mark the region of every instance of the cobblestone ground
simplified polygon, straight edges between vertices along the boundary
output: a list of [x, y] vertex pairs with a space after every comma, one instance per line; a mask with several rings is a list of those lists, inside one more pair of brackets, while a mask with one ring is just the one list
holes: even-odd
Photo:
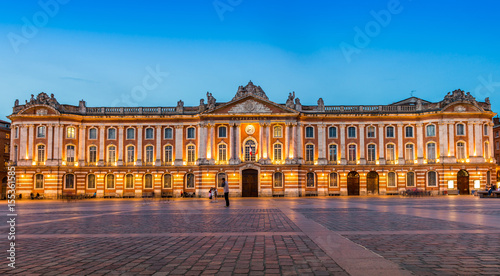
[[[198, 199], [183, 199], [167, 201], [126, 199], [122, 200], [87, 200], [67, 202], [43, 200], [19, 202], [17, 207], [16, 244], [16, 269], [7, 268], [6, 252], [0, 263], [0, 274], [39, 275], [300, 275], [476, 275], [484, 274], [500, 275], [500, 199], [480, 199], [472, 196], [445, 196], [427, 198], [373, 197], [297, 198], [278, 198], [232, 199], [231, 208], [223, 208], [223, 202], [213, 203]], [[0, 223], [0, 230], [4, 239], [0, 248], [3, 253], [8, 249], [8, 225]], [[5, 219], [8, 209], [4, 204], [0, 213]]]

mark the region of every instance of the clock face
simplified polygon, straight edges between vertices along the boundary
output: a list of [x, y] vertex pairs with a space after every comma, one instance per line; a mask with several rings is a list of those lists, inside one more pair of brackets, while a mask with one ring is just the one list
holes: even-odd
[[248, 125], [245, 129], [245, 130], [248, 135], [252, 135], [255, 131], [255, 129], [253, 125]]

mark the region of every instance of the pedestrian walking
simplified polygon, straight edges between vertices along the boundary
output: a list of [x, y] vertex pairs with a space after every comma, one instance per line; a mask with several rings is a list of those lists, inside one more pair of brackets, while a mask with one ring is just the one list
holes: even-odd
[[224, 196], [226, 204], [225, 207], [229, 207], [229, 189], [227, 181], [226, 182], [225, 178], [222, 178], [222, 185], [224, 189]]

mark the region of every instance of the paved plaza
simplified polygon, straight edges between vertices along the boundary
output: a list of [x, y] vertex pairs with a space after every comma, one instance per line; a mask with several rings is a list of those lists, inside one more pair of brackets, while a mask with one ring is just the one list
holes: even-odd
[[[223, 200], [211, 204], [208, 199], [179, 199], [169, 200], [147, 199], [96, 199], [66, 202], [45, 200], [34, 201], [26, 200], [18, 202], [16, 245], [16, 269], [7, 268], [8, 224], [1, 224], [3, 257], [0, 274], [41, 275], [304, 275], [500, 275], [500, 199], [468, 196], [447, 196], [420, 198], [381, 197], [290, 198], [232, 198], [230, 207], [225, 209]], [[7, 208], [5, 203], [1, 214], [6, 218]]]

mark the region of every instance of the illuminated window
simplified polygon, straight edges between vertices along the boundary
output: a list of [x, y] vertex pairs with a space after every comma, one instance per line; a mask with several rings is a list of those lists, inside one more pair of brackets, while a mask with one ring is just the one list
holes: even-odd
[[280, 172], [275, 172], [274, 175], [273, 184], [274, 188], [283, 188], [283, 174]]
[[348, 146], [348, 161], [356, 161], [357, 159], [357, 152], [356, 145], [352, 144]]
[[413, 161], [414, 159], [414, 145], [412, 144], [406, 144], [405, 149], [405, 153], [406, 161]]
[[125, 177], [125, 189], [133, 189], [134, 187], [134, 175], [132, 174], [127, 174]]
[[112, 163], [112, 162], [116, 162], [116, 147], [112, 145], [108, 147], [107, 158], [107, 162]]
[[387, 144], [386, 147], [386, 157], [387, 161], [395, 161], [395, 145], [393, 144]]
[[195, 188], [195, 181], [194, 174], [190, 173], [188, 173], [185, 178], [186, 180], [186, 188], [190, 188], [191, 189]]
[[226, 161], [227, 159], [227, 145], [225, 144], [219, 144], [218, 147], [218, 160], [221, 161]]
[[314, 155], [314, 145], [310, 144], [309, 144], [307, 145], [306, 146], [306, 161], [309, 162], [313, 162], [315, 158]]
[[389, 172], [388, 175], [388, 187], [396, 187], [396, 173], [394, 172]]
[[97, 147], [95, 146], [90, 146], [89, 149], [89, 158], [88, 162], [92, 163], [97, 162]]
[[87, 177], [87, 188], [90, 189], [95, 189], [96, 187], [96, 182], [95, 175], [93, 174], [89, 174]]
[[370, 144], [369, 146], [368, 144], [367, 161], [371, 161], [372, 162], [376, 160], [376, 148], [375, 144]]
[[432, 142], [427, 144], [427, 159], [433, 160], [436, 159], [436, 144]]
[[276, 138], [281, 138], [282, 136], [282, 127], [280, 126], [274, 126], [273, 131], [274, 129], [273, 133], [273, 137]]
[[189, 145], [187, 148], [187, 162], [191, 162], [189, 163], [195, 162], [196, 157], [195, 152], [195, 146], [193, 145]]
[[275, 143], [273, 146], [273, 157], [275, 161], [281, 161], [282, 159], [282, 145], [278, 143]]
[[108, 174], [106, 177], [106, 188], [109, 189], [114, 189], [115, 183], [115, 178], [113, 174]]
[[332, 187], [338, 187], [338, 174], [334, 172], [330, 173], [330, 179], [329, 186]]
[[165, 174], [163, 177], [163, 188], [166, 189], [171, 189], [172, 187], [172, 178], [171, 174]]
[[255, 154], [256, 156], [256, 145], [254, 141], [252, 140], [248, 140], [245, 144], [245, 153], [244, 151], [245, 157], [245, 161], [255, 161], [256, 159]]
[[75, 162], [75, 146], [71, 145], [68, 145], [66, 151], [66, 161], [69, 162]]
[[465, 153], [465, 143], [463, 142], [458, 142], [457, 145], [457, 159], [464, 159], [466, 158]]
[[74, 175], [72, 174], [67, 174], [65, 177], [65, 189], [74, 189]]
[[171, 145], [166, 145], [164, 149], [165, 149], [164, 155], [165, 157], [164, 161], [167, 162], [172, 162], [173, 158], [173, 150]]
[[223, 188], [222, 183], [223, 185], [223, 179], [226, 179], [227, 181], [227, 177], [225, 173], [218, 173], [217, 176], [217, 187], [219, 188]]
[[315, 186], [315, 177], [314, 173], [310, 172], [306, 174], [306, 184], [307, 188], [314, 188]]
[[36, 158], [37, 162], [44, 162], [45, 160], [45, 145], [38, 145], [37, 148], [37, 154]]
[[337, 145], [333, 144], [332, 144], [330, 145], [329, 146], [329, 161], [334, 162], [336, 162], [338, 160], [337, 155]]
[[70, 139], [74, 139], [75, 137], [75, 128], [73, 127], [68, 127], [67, 130], [66, 135], [67, 133], [66, 138]]
[[437, 173], [434, 171], [429, 171], [427, 174], [427, 185], [430, 187], [437, 187]]
[[127, 159], [126, 159], [128, 163], [131, 163], [135, 161], [135, 147], [133, 146], [128, 146], [127, 149]]
[[150, 163], [154, 162], [154, 150], [153, 146], [146, 146], [146, 155], [145, 162]]
[[42, 174], [36, 174], [35, 177], [35, 189], [43, 189], [44, 183], [44, 178]]
[[146, 174], [144, 177], [144, 188], [147, 189], [152, 189], [153, 187], [153, 176], [150, 174]]
[[406, 181], [407, 181], [406, 183], [408, 187], [414, 187], [415, 185], [415, 176], [414, 172], [407, 172], [406, 177]]

